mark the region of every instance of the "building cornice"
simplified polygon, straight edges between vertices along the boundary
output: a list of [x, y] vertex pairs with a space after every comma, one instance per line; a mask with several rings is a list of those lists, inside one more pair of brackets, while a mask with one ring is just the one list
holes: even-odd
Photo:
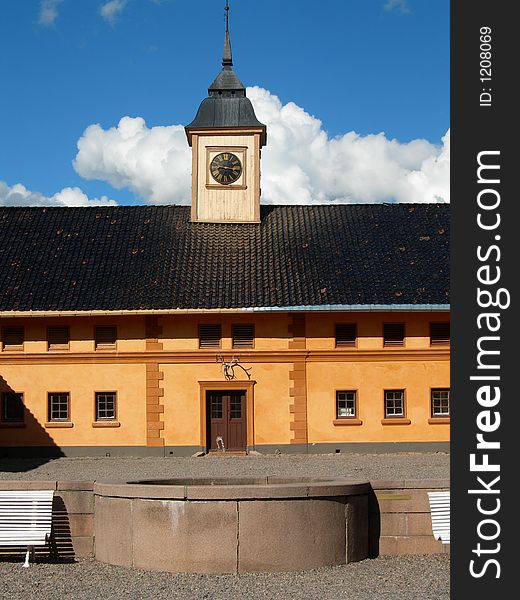
[[126, 364], [169, 363], [176, 364], [215, 363], [217, 354], [228, 356], [239, 356], [241, 363], [288, 363], [296, 361], [321, 362], [382, 362], [405, 361], [450, 361], [450, 348], [401, 349], [357, 349], [293, 350], [250, 350], [246, 351], [234, 349], [175, 351], [165, 350], [122, 352], [95, 351], [89, 352], [43, 352], [39, 353], [5, 352], [0, 353], [0, 364], [38, 364], [42, 363], [69, 364]]

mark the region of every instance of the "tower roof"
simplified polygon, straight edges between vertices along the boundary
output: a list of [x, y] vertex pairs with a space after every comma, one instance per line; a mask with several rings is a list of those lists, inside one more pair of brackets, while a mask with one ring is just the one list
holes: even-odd
[[249, 128], [262, 128], [261, 144], [266, 145], [266, 126], [257, 119], [251, 102], [246, 95], [246, 89], [234, 71], [228, 21], [228, 14], [229, 8], [226, 2], [226, 26], [222, 62], [222, 69], [208, 89], [208, 97], [202, 101], [194, 120], [184, 128], [191, 146], [191, 131], [198, 129]]

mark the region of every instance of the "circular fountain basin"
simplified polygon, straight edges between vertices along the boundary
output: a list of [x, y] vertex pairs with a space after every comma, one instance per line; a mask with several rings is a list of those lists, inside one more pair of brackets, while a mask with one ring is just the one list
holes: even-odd
[[302, 570], [341, 564], [368, 558], [368, 482], [348, 479], [329, 479], [264, 477], [256, 478], [189, 478], [118, 483], [96, 483], [94, 487], [95, 501], [95, 558], [103, 562], [149, 570], [194, 573], [219, 573]]

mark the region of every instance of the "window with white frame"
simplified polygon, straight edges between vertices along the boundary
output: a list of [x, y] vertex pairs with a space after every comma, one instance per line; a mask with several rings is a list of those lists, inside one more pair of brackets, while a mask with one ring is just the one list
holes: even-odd
[[66, 422], [70, 420], [70, 398], [69, 393], [64, 392], [58, 393], [52, 392], [48, 394], [48, 420], [51, 422]]
[[355, 390], [336, 391], [336, 419], [351, 418], [357, 418], [357, 394]]
[[449, 387], [444, 389], [431, 389], [431, 414], [433, 418], [438, 417], [450, 417], [450, 391]]
[[116, 420], [116, 392], [97, 392], [95, 397], [96, 411], [96, 421]]
[[385, 418], [394, 418], [405, 417], [404, 390], [385, 390]]

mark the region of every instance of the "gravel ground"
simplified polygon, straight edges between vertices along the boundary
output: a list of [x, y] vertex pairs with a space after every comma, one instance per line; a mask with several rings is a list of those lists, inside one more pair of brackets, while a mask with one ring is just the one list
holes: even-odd
[[318, 569], [310, 571], [273, 574], [215, 575], [181, 575], [157, 572], [145, 572], [106, 565], [90, 560], [81, 560], [72, 564], [34, 564], [28, 569], [23, 569], [19, 563], [0, 563], [0, 599], [77, 600], [92, 599], [115, 600], [127, 599], [238, 600], [331, 600], [338, 599], [361, 600], [441, 600], [449, 598], [449, 556], [431, 556], [381, 557], [339, 567]]
[[62, 458], [47, 461], [32, 459], [14, 459], [0, 458], [0, 479], [51, 480], [135, 480], [151, 478], [159, 478], [217, 476], [263, 476], [267, 475], [288, 476], [332, 476], [353, 477], [371, 481], [379, 479], [430, 479], [449, 478], [449, 454], [439, 452], [426, 454], [412, 453], [378, 454], [283, 455], [251, 455], [242, 457], [222, 456], [207, 456], [195, 458]]
[[[13, 600], [82, 600], [161, 599], [204, 600], [329, 600], [339, 599], [360, 600], [441, 600], [449, 598], [450, 556], [425, 556], [380, 557], [343, 566], [300, 572], [273, 574], [213, 575], [183, 575], [155, 572], [145, 572], [107, 565], [91, 560], [81, 559], [74, 563], [51, 564], [40, 559], [28, 569], [23, 569], [20, 562], [0, 562], [0, 599]], [[0, 480], [134, 480], [152, 478], [215, 476], [346, 476], [367, 480], [449, 478], [449, 454], [441, 453], [422, 454], [401, 453], [395, 454], [291, 455], [250, 455], [246, 457], [210, 456], [190, 458], [63, 458], [52, 460], [22, 459], [0, 459]]]

